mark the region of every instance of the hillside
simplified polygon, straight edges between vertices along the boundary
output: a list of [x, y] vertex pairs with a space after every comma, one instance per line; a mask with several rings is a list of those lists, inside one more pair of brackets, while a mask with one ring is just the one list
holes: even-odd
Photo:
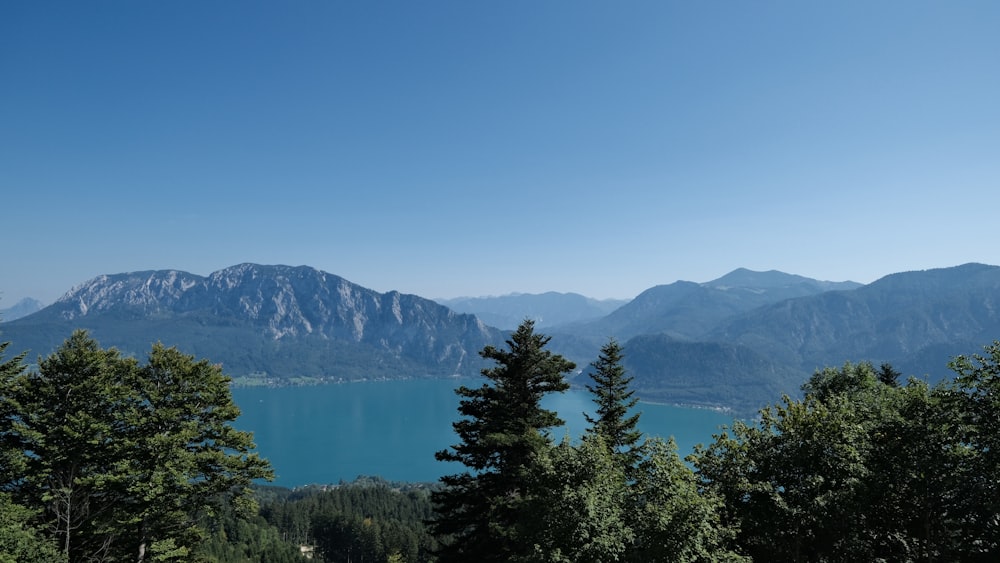
[[846, 361], [870, 360], [897, 364], [908, 375], [928, 375], [935, 379], [947, 374], [946, 363], [954, 355], [978, 352], [983, 346], [1000, 337], [1000, 267], [980, 264], [967, 264], [956, 267], [892, 274], [856, 290], [831, 292], [771, 304], [725, 321], [707, 334], [707, 339], [746, 346], [773, 360], [808, 373], [818, 367], [842, 364]]
[[483, 364], [477, 353], [485, 344], [502, 342], [502, 334], [470, 315], [456, 313], [428, 299], [392, 292], [382, 294], [356, 285], [342, 278], [307, 267], [269, 266], [242, 263], [204, 277], [173, 270], [152, 271], [100, 276], [72, 289], [55, 303], [34, 314], [3, 325], [3, 337], [35, 355], [48, 353], [76, 328], [86, 328], [105, 346], [114, 346], [129, 354], [143, 354], [154, 340], [176, 346], [189, 353], [221, 363], [231, 376], [264, 375], [279, 379], [302, 377], [337, 379], [390, 378], [478, 374]]
[[624, 340], [642, 334], [667, 334], [675, 338], [691, 340], [699, 339], [720, 323], [737, 315], [770, 304], [793, 298], [820, 294], [829, 291], [854, 289], [862, 285], [852, 282], [827, 282], [775, 271], [757, 272], [741, 268], [713, 281], [702, 283], [683, 281], [653, 287], [643, 292], [634, 299], [601, 319], [556, 327], [553, 331], [581, 336], [615, 337]]
[[817, 369], [857, 361], [890, 362], [906, 376], [928, 377], [932, 382], [950, 374], [946, 364], [956, 355], [976, 353], [1000, 336], [1000, 267], [968, 263], [957, 267], [894, 274], [867, 285], [820, 282], [783, 273], [740, 270], [704, 285], [684, 281], [652, 288], [600, 321], [554, 328], [554, 347], [584, 366], [610, 335], [623, 342], [624, 364], [635, 378], [634, 387], [642, 398], [672, 403], [730, 407], [749, 413], [785, 393], [796, 395], [801, 384]]

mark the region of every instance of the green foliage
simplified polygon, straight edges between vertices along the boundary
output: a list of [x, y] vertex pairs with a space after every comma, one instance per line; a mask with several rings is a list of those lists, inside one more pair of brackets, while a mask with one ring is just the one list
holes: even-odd
[[255, 489], [255, 496], [261, 499], [262, 512], [248, 518], [239, 515], [240, 510], [236, 509], [230, 502], [223, 502], [212, 514], [203, 516], [201, 524], [207, 532], [205, 540], [199, 546], [193, 558], [200, 563], [306, 563], [300, 552], [301, 542], [294, 541], [288, 534], [263, 516], [263, 508], [270, 501], [262, 496], [260, 489]]
[[961, 481], [969, 487], [964, 491], [968, 498], [975, 499], [976, 503], [967, 510], [966, 517], [973, 532], [972, 537], [965, 538], [966, 542], [973, 541], [970, 550], [977, 554], [1000, 555], [1000, 483], [995, 477], [1000, 474], [1000, 340], [986, 346], [984, 355], [958, 356], [949, 366], [956, 374], [954, 384], [946, 388], [943, 403], [950, 406], [961, 414], [961, 419], [948, 430], [957, 430], [957, 439], [971, 450], [970, 459], [966, 466], [968, 470]]
[[587, 422], [591, 425], [587, 430], [588, 434], [602, 438], [603, 442], [619, 459], [623, 467], [630, 468], [638, 461], [637, 445], [642, 434], [637, 428], [640, 413], [629, 415], [629, 411], [637, 404], [638, 399], [633, 397], [634, 391], [629, 388], [632, 378], [625, 375], [625, 370], [622, 364], [622, 351], [620, 346], [613, 338], [602, 347], [599, 357], [592, 365], [594, 372], [590, 375], [594, 383], [586, 388], [595, 396], [593, 401], [597, 404], [596, 418], [584, 413]]
[[66, 560], [55, 546], [33, 523], [35, 515], [33, 511], [12, 502], [9, 495], [5, 493], [0, 493], [0, 563], [59, 563]]
[[432, 529], [443, 545], [439, 555], [440, 561], [507, 561], [523, 555], [529, 547], [518, 536], [526, 505], [533, 495], [528, 479], [536, 456], [552, 443], [547, 430], [563, 423], [554, 412], [541, 408], [540, 401], [547, 394], [567, 390], [564, 374], [575, 368], [573, 363], [544, 349], [551, 338], [534, 332], [532, 320], [525, 320], [506, 342], [509, 350], [502, 350], [486, 345], [480, 355], [497, 363], [495, 367], [484, 369], [482, 375], [490, 381], [477, 388], [461, 387], [455, 391], [462, 398], [458, 411], [464, 417], [452, 425], [462, 442], [436, 454], [437, 460], [463, 463], [470, 471], [442, 477], [444, 488], [432, 495], [438, 516], [432, 521]]
[[216, 505], [225, 496], [239, 506], [252, 480], [271, 476], [268, 463], [249, 451], [253, 448], [250, 435], [233, 429], [230, 425], [239, 414], [220, 368], [159, 345], [154, 346], [147, 363], [142, 366], [113, 349], [104, 350], [83, 331], [76, 331], [55, 353], [40, 361], [38, 373], [17, 373], [0, 381], [0, 420], [5, 458], [14, 459], [24, 473], [16, 478], [5, 471], [3, 487], [25, 506], [40, 508], [40, 526], [56, 541], [64, 557], [71, 562], [96, 560], [187, 561], [202, 538], [196, 521], [199, 513]]
[[[437, 458], [463, 462], [476, 471], [443, 478], [446, 489], [433, 495], [439, 518], [433, 522], [436, 531], [447, 542], [440, 560], [545, 562], [554, 563], [622, 561], [650, 562], [661, 561], [703, 562], [744, 560], [727, 546], [734, 535], [720, 518], [721, 498], [713, 493], [702, 495], [694, 472], [678, 457], [675, 444], [654, 440], [638, 446], [640, 435], [634, 428], [639, 415], [626, 416], [635, 403], [621, 362], [621, 350], [613, 339], [603, 348], [590, 389], [599, 407], [596, 418], [587, 417], [593, 425], [577, 447], [568, 438], [556, 446], [536, 426], [511, 424], [505, 412], [518, 404], [509, 393], [513, 385], [508, 378], [519, 373], [508, 366], [539, 366], [550, 357], [537, 352], [547, 340], [535, 340], [528, 322], [516, 332], [510, 346], [517, 354], [500, 355], [488, 350], [506, 367], [485, 374], [498, 384], [459, 392], [466, 398], [459, 410], [469, 418], [454, 425], [465, 441], [452, 452], [440, 452]], [[519, 444], [516, 439], [524, 434], [500, 434], [499, 429], [528, 428], [532, 439]], [[500, 449], [498, 445], [518, 444], [518, 450]], [[548, 413], [535, 420], [552, 420], [556, 413]]]
[[327, 561], [363, 560], [368, 561], [383, 561], [394, 559], [413, 563], [429, 561], [436, 544], [423, 523], [430, 518], [432, 513], [429, 491], [424, 487], [392, 484], [380, 479], [360, 479], [354, 482], [333, 487], [310, 487], [293, 491], [273, 489], [269, 497], [261, 496], [261, 517], [290, 543], [314, 548], [314, 556]]
[[995, 561], [998, 554], [996, 535], [997, 510], [995, 478], [999, 468], [992, 464], [998, 411], [991, 410], [999, 356], [994, 346], [989, 357], [959, 358], [953, 364], [959, 376], [955, 381], [932, 387], [913, 378], [901, 386], [893, 369], [885, 364], [878, 370], [866, 363], [819, 371], [804, 385], [805, 398], [798, 401], [785, 397], [782, 404], [762, 410], [759, 422], [753, 426], [738, 422], [693, 456], [705, 490], [725, 500], [724, 522], [739, 528], [736, 546], [757, 561]]
[[[19, 438], [4, 427], [0, 431], [0, 482], [7, 483], [18, 480], [24, 473], [25, 458]], [[8, 385], [22, 376], [27, 369], [23, 362], [27, 353], [22, 353], [8, 360], [3, 359], [5, 353], [10, 344], [9, 342], [0, 342], [0, 384], [5, 390]], [[9, 420], [16, 416], [17, 406], [9, 401], [0, 398], [0, 419]]]
[[520, 535], [526, 544], [533, 546], [533, 552], [517, 559], [518, 561], [576, 563], [611, 561], [622, 560], [634, 537], [628, 522], [628, 491], [624, 468], [599, 435], [584, 440], [579, 447], [573, 447], [567, 438], [560, 444], [540, 453], [532, 469], [531, 488], [538, 492], [528, 503], [527, 517], [523, 523]]
[[723, 524], [720, 517], [721, 499], [712, 493], [700, 491], [698, 479], [690, 467], [680, 459], [675, 442], [651, 439], [642, 446], [642, 460], [635, 471], [636, 479], [629, 489], [629, 524], [635, 536], [635, 542], [628, 554], [628, 561], [648, 563], [661, 562], [737, 562], [745, 559], [731, 551], [728, 546], [733, 536], [732, 530]]

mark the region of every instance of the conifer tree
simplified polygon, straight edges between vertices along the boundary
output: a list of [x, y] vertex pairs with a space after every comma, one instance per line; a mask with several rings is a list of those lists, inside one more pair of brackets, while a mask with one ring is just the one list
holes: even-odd
[[54, 353], [40, 361], [38, 373], [25, 372], [3, 382], [2, 396], [3, 408], [2, 432], [7, 456], [18, 457], [22, 475], [6, 479], [2, 486], [13, 494], [15, 501], [27, 507], [39, 509], [42, 527], [55, 542], [64, 558], [72, 562], [107, 558], [113, 532], [113, 508], [121, 501], [120, 476], [115, 467], [119, 455], [117, 438], [123, 429], [125, 373], [135, 368], [135, 362], [122, 357], [115, 349], [103, 350], [84, 331], [77, 331]]
[[63, 558], [71, 563], [87, 561], [190, 561], [198, 538], [195, 523], [199, 511], [223, 494], [235, 494], [231, 502], [245, 504], [251, 479], [270, 477], [268, 463], [248, 452], [253, 446], [250, 435], [229, 426], [239, 414], [220, 368], [157, 345], [144, 366], [112, 349], [104, 350], [84, 331], [76, 331], [59, 349], [39, 362], [38, 373], [20, 371], [0, 381], [0, 433], [4, 458], [15, 460], [21, 474], [3, 471], [0, 486], [24, 507], [40, 509], [39, 526], [58, 546]]
[[637, 428], [640, 412], [629, 416], [629, 410], [637, 404], [638, 399], [633, 397], [634, 391], [628, 388], [633, 378], [626, 375], [622, 362], [622, 348], [613, 337], [602, 348], [598, 359], [591, 364], [595, 371], [590, 375], [594, 383], [586, 388], [595, 396], [594, 401], [597, 405], [596, 418], [584, 413], [585, 418], [591, 426], [587, 429], [588, 434], [599, 436], [626, 468], [634, 466], [639, 457], [637, 447], [642, 434]]
[[526, 506], [533, 493], [529, 488], [531, 466], [539, 452], [553, 444], [547, 430], [563, 424], [555, 412], [541, 408], [540, 403], [544, 395], [569, 389], [563, 375], [576, 367], [573, 363], [545, 349], [551, 337], [535, 333], [533, 321], [525, 320], [506, 342], [508, 349], [502, 350], [487, 345], [480, 353], [482, 357], [495, 361], [497, 365], [483, 370], [482, 375], [489, 381], [477, 388], [460, 387], [455, 391], [462, 399], [458, 410], [463, 418], [453, 424], [461, 443], [436, 453], [437, 460], [461, 463], [467, 468], [466, 472], [445, 476], [441, 480], [445, 487], [432, 496], [437, 515], [431, 523], [432, 531], [443, 541], [438, 561], [509, 561], [518, 559], [532, 548], [522, 540]]
[[[5, 492], [0, 492], [0, 563], [57, 563], [65, 560], [52, 542], [34, 525], [35, 511], [13, 502], [9, 494]], [[5, 483], [21, 479], [24, 474], [25, 459], [16, 436], [10, 434], [5, 429], [0, 432], [0, 482]], [[6, 389], [8, 383], [21, 376], [26, 370], [23, 360], [26, 354], [22, 353], [8, 360], [2, 359], [10, 343], [3, 341], [0, 345], [0, 389]], [[8, 418], [5, 414], [11, 412], [11, 404], [0, 399], [0, 421]]]
[[233, 501], [246, 514], [251, 494], [249, 487], [253, 479], [271, 478], [272, 473], [267, 462], [251, 451], [254, 447], [251, 434], [234, 429], [231, 425], [241, 413], [231, 397], [227, 378], [220, 367], [156, 343], [146, 363], [136, 370], [129, 386], [133, 403], [128, 418], [127, 431], [122, 437], [126, 495], [119, 507], [119, 522], [129, 530], [121, 551], [133, 554], [133, 560], [189, 560], [194, 546], [201, 542], [201, 532], [193, 517], [197, 509], [206, 508], [221, 500], [222, 495], [235, 494]]

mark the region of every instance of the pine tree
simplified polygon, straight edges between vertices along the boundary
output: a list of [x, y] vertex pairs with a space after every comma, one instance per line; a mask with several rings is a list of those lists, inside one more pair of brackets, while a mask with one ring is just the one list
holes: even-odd
[[629, 412], [638, 402], [638, 398], [632, 398], [634, 392], [628, 388], [633, 378], [626, 375], [622, 362], [622, 349], [614, 338], [602, 347], [598, 360], [591, 364], [595, 371], [590, 375], [595, 384], [587, 385], [587, 389], [595, 396], [594, 401], [597, 405], [596, 418], [584, 413], [585, 418], [591, 426], [587, 429], [588, 434], [599, 436], [626, 468], [633, 467], [639, 460], [637, 449], [642, 433], [637, 428], [640, 412], [629, 416]]
[[530, 550], [520, 539], [526, 504], [533, 494], [527, 487], [532, 464], [538, 453], [553, 444], [547, 430], [563, 424], [555, 412], [541, 408], [540, 402], [545, 395], [569, 389], [563, 375], [576, 367], [573, 363], [545, 349], [551, 337], [535, 333], [533, 321], [525, 320], [506, 341], [508, 351], [487, 346], [479, 353], [483, 357], [496, 362], [497, 366], [481, 371], [488, 382], [477, 388], [462, 386], [455, 391], [462, 398], [458, 411], [464, 418], [452, 424], [462, 442], [435, 454], [439, 461], [459, 462], [467, 468], [465, 472], [442, 477], [444, 488], [433, 495], [437, 517], [431, 522], [432, 530], [443, 542], [438, 561], [511, 561]]

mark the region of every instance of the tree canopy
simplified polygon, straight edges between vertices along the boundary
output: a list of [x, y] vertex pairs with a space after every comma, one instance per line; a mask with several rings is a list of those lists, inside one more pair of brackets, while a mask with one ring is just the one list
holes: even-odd
[[253, 452], [252, 436], [230, 426], [239, 413], [220, 367], [155, 344], [144, 365], [112, 349], [103, 349], [85, 331], [77, 331], [49, 356], [40, 360], [37, 373], [4, 368], [0, 388], [0, 435], [4, 465], [2, 488], [19, 504], [39, 508], [38, 527], [55, 540], [63, 557], [70, 562], [95, 560], [189, 561], [201, 537], [196, 518], [227, 495], [238, 506], [247, 501], [251, 481], [271, 477], [270, 465]]

